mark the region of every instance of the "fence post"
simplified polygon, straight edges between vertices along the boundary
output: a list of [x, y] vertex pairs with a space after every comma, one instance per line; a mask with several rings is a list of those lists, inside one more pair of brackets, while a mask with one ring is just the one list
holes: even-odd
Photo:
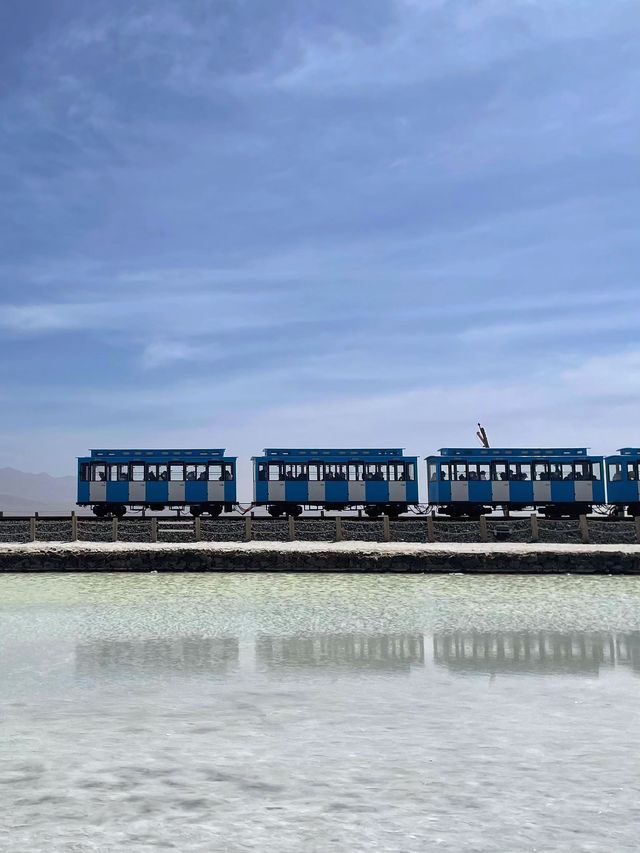
[[196, 542], [200, 542], [202, 538], [201, 519], [199, 516], [194, 519], [195, 536]]
[[532, 513], [530, 518], [531, 524], [531, 542], [539, 542], [539, 526], [538, 517], [536, 513]]
[[335, 541], [339, 542], [343, 540], [342, 519], [340, 516], [336, 516], [335, 523]]
[[151, 520], [151, 529], [150, 540], [152, 543], [158, 541], [158, 520], [155, 516]]
[[288, 515], [288, 537], [289, 541], [295, 541], [295, 517], [292, 515]]
[[30, 526], [30, 541], [36, 541], [36, 516], [29, 518]]
[[480, 538], [480, 542], [488, 542], [488, 536], [487, 519], [485, 514], [481, 514], [479, 518]]
[[390, 519], [388, 515], [383, 515], [383, 538], [385, 542], [389, 542], [391, 539], [390, 523]]
[[582, 542], [585, 544], [589, 544], [589, 537], [588, 524], [586, 515], [579, 515], [579, 525]]
[[435, 542], [435, 537], [434, 522], [433, 517], [430, 513], [427, 517], [427, 538], [428, 542]]
[[78, 533], [77, 516], [75, 511], [71, 511], [71, 541], [78, 541]]
[[252, 540], [252, 515], [245, 516], [245, 532], [244, 539], [248, 542]]
[[117, 543], [118, 539], [118, 518], [116, 515], [112, 520], [112, 541]]

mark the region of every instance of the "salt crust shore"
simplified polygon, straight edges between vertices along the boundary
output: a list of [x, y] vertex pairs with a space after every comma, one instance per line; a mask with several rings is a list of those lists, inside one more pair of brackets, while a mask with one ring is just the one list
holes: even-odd
[[640, 545], [599, 545], [532, 543], [433, 543], [429, 544], [350, 542], [251, 542], [151, 543], [44, 542], [0, 544], [0, 572], [123, 571], [278, 571], [430, 573], [602, 574], [640, 574]]

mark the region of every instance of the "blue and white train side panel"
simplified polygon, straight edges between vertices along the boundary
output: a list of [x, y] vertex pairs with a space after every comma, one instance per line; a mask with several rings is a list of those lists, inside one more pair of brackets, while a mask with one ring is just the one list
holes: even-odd
[[496, 505], [512, 504], [529, 506], [551, 504], [604, 504], [606, 499], [602, 466], [603, 458], [599, 456], [589, 456], [585, 448], [549, 449], [455, 449], [442, 449], [439, 456], [428, 456], [428, 499], [430, 504], [439, 505], [457, 504]]
[[636, 510], [640, 505], [640, 448], [621, 448], [616, 455], [609, 456], [605, 459], [607, 476], [607, 492], [608, 498], [607, 503], [620, 506], [633, 506]]
[[224, 449], [202, 450], [92, 450], [91, 456], [78, 458], [78, 475], [77, 504], [82, 505], [165, 505], [236, 504], [236, 458], [224, 456]]
[[254, 500], [255, 504], [337, 505], [418, 504], [419, 494], [417, 478], [417, 457], [405, 457], [400, 449], [387, 450], [287, 450], [265, 449], [263, 456], [254, 457]]

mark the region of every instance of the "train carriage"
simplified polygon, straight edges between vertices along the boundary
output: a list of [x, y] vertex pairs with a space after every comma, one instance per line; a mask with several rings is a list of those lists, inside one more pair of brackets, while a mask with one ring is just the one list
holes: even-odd
[[284, 449], [266, 448], [261, 456], [253, 457], [254, 481], [254, 504], [266, 506], [274, 518], [284, 514], [299, 515], [305, 506], [331, 510], [363, 508], [370, 517], [386, 514], [396, 516], [418, 502], [417, 457], [405, 457], [402, 449]]
[[619, 514], [623, 514], [626, 506], [630, 515], [635, 516], [640, 516], [640, 448], [620, 448], [615, 455], [607, 456], [605, 460], [607, 476], [607, 503], [615, 507]]
[[231, 511], [236, 501], [236, 457], [226, 457], [224, 449], [170, 449], [152, 450], [130, 449], [123, 450], [95, 449], [89, 457], [78, 458], [78, 506], [90, 506], [98, 517], [124, 515], [128, 507], [148, 508], [159, 512], [168, 507], [178, 509], [189, 507], [193, 516], [207, 513], [216, 516], [224, 510]]
[[536, 507], [548, 517], [573, 517], [591, 511], [593, 504], [605, 504], [605, 488], [603, 476], [603, 457], [589, 455], [587, 448], [444, 448], [439, 450], [440, 456], [427, 456], [428, 478], [428, 499], [430, 504], [439, 506], [443, 512], [453, 517], [471, 516], [475, 517], [498, 506], [512, 510]]

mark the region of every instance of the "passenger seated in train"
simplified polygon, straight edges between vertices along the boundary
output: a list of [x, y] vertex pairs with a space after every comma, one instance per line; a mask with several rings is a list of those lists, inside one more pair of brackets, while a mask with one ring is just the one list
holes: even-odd
[[196, 479], [196, 476], [194, 471], [188, 471], [186, 475], [186, 480], [192, 481]]
[[203, 470], [199, 475], [197, 479], [200, 481], [206, 481], [207, 479], [207, 475], [206, 470]]
[[148, 478], [147, 476], [148, 481], [157, 481], [158, 478], [155, 472], [149, 469], [148, 474]]
[[159, 476], [159, 479], [163, 481], [167, 481], [168, 479], [168, 471], [165, 470], [161, 472]]

